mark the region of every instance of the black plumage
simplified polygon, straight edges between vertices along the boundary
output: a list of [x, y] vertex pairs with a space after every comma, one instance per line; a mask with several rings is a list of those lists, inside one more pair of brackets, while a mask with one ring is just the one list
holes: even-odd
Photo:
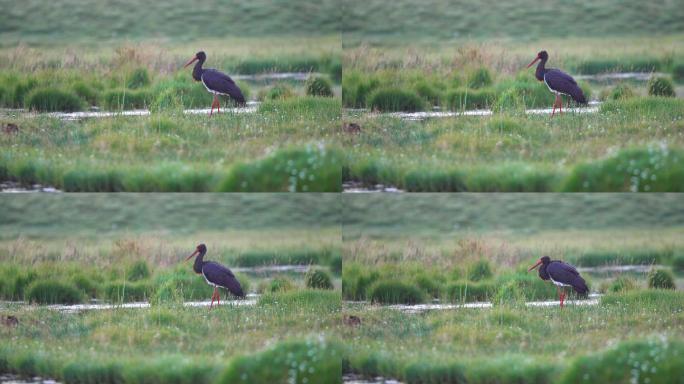
[[197, 255], [193, 265], [194, 272], [203, 275], [207, 283], [214, 286], [214, 293], [212, 296], [212, 307], [215, 297], [220, 302], [220, 298], [218, 292], [219, 287], [225, 288], [235, 296], [240, 297], [244, 297], [245, 295], [239, 282], [230, 269], [218, 263], [211, 261], [204, 261], [203, 259], [207, 251], [205, 244], [199, 244], [196, 249], [186, 260], [188, 260]]
[[559, 95], [564, 94], [569, 96], [579, 104], [586, 104], [587, 100], [581, 89], [570, 75], [558, 69], [545, 67], [549, 57], [547, 51], [540, 51], [537, 56], [528, 66], [528, 68], [539, 60], [535, 73], [535, 77], [546, 84], [550, 91], [556, 94], [556, 99], [553, 106], [554, 108], [553, 115], [556, 107], [561, 108], [562, 113], [562, 103]]
[[579, 296], [587, 296], [589, 291], [588, 286], [575, 267], [560, 260], [551, 260], [548, 256], [544, 256], [537, 261], [537, 263], [527, 270], [530, 271], [538, 267], [539, 267], [539, 277], [543, 280], [553, 282], [559, 289], [559, 294], [562, 307], [565, 296], [565, 293], [561, 289], [565, 286], [571, 286]]
[[209, 92], [214, 94], [214, 100], [212, 103], [212, 108], [210, 115], [213, 113], [213, 108], [217, 105], [220, 111], [220, 105], [218, 99], [218, 95], [228, 96], [239, 105], [245, 105], [245, 99], [239, 87], [229, 76], [222, 72], [211, 68], [203, 68], [203, 65], [206, 60], [206, 54], [201, 50], [187, 63], [183, 66], [186, 67], [196, 61], [192, 72], [192, 76], [195, 81], [202, 82], [205, 87]]

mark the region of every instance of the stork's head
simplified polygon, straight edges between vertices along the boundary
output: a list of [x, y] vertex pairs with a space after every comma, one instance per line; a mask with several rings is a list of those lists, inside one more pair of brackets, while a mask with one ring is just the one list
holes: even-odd
[[528, 64], [527, 68], [528, 68], [535, 64], [538, 60], [542, 60], [544, 62], [548, 60], [548, 53], [544, 50], [543, 50], [539, 52], [533, 61]]
[[542, 256], [537, 262], [537, 263], [532, 266], [528, 269], [528, 272], [531, 271], [536, 268], [540, 265], [548, 265], [550, 262], [550, 258], [547, 256]]
[[188, 66], [194, 62], [198, 60], [202, 63], [206, 60], [206, 55], [204, 51], [198, 51], [195, 56], [188, 61], [183, 67], [184, 68]]
[[189, 260], [198, 254], [202, 254], [206, 253], [207, 249], [204, 243], [198, 245], [193, 253], [186, 258], [186, 261]]

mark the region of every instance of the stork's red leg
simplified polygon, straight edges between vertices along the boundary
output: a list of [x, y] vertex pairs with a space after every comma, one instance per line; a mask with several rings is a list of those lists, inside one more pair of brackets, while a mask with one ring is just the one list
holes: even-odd
[[217, 106], [217, 113], [220, 113], [220, 102], [219, 98], [215, 95]]
[[216, 288], [215, 286], [214, 291], [212, 294], [211, 300], [210, 309], [213, 307], [213, 303], [216, 295]]
[[216, 287], [215, 290], [216, 288], [217, 301], [217, 305], [220, 305], [220, 293]]
[[211, 108], [210, 115], [208, 116], [212, 116], [214, 107], [215, 107], [216, 99], [216, 95], [214, 95], [214, 100], [213, 98]]
[[559, 108], [559, 99], [560, 99], [558, 94], [556, 94], [556, 95], [553, 106], [552, 117], [555, 115], [555, 111], [558, 106]]

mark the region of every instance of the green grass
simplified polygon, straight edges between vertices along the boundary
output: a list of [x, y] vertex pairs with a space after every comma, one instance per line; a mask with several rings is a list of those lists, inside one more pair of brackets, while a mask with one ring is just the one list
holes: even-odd
[[[2, 337], [12, 336], [18, 342], [0, 347], [0, 366], [4, 372], [50, 377], [61, 381], [91, 383], [138, 383], [145, 382], [212, 383], [222, 376], [228, 377], [263, 359], [274, 361], [269, 370], [260, 370], [261, 374], [271, 377], [288, 377], [290, 363], [307, 364], [307, 377], [339, 377], [341, 359], [338, 341], [323, 341], [319, 336], [325, 334], [337, 321], [340, 309], [339, 296], [318, 291], [300, 291], [298, 295], [307, 297], [293, 301], [286, 296], [271, 295], [279, 304], [260, 303], [255, 306], [220, 306], [210, 312], [205, 308], [189, 308], [173, 305], [163, 305], [141, 310], [121, 310], [88, 311], [78, 314], [64, 314], [45, 308], [12, 307], [12, 311], [20, 320], [20, 326], [15, 329], [1, 328]], [[220, 332], [226, 336], [219, 338], [206, 338], [208, 332]], [[287, 365], [277, 364], [287, 358]], [[198, 322], [198, 317], [206, 318], [203, 322]], [[310, 354], [311, 349], [322, 353]]]
[[327, 382], [332, 383], [340, 381], [342, 348], [341, 344], [317, 341], [296, 341], [277, 345], [274, 349], [253, 355], [236, 358], [220, 378], [219, 383], [242, 383], [293, 382], [302, 383]]
[[[340, 24], [338, 3], [328, 0], [313, 5], [303, 1], [292, 1], [286, 8], [266, 0], [247, 3], [236, 1], [225, 3], [214, 1], [195, 5], [191, 22], [183, 17], [188, 7], [183, 2], [175, 1], [153, 4], [142, 10], [136, 1], [106, 2], [82, 8], [82, 1], [70, 0], [65, 2], [44, 7], [41, 12], [36, 12], [35, 7], [45, 5], [37, 1], [29, 1], [21, 4], [3, 3], [3, 7], [13, 10], [0, 18], [0, 25], [4, 26], [0, 32], [4, 44], [14, 44], [19, 41], [47, 44], [67, 40], [84, 41], [120, 39], [137, 40], [164, 36], [178, 40], [208, 38], [219, 36], [258, 36], [281, 35], [333, 34], [339, 32]], [[107, 14], [107, 20], [100, 18], [101, 14]], [[77, 13], [72, 13], [73, 9], [82, 9]]]
[[[518, 0], [504, 3], [493, 1], [477, 4], [466, 1], [431, 0], [423, 3], [417, 11], [407, 0], [402, 0], [388, 4], [379, 0], [363, 1], [355, 0], [349, 2], [343, 9], [343, 30], [345, 41], [354, 42], [361, 40], [387, 42], [401, 42], [409, 39], [438, 40], [448, 40], [460, 37], [483, 38], [552, 36], [557, 37], [601, 35], [605, 36], [636, 35], [656, 35], [670, 33], [681, 33], [684, 27], [677, 21], [684, 17], [682, 10], [673, 3], [662, 1], [651, 2], [646, 6], [634, 0], [623, 2], [607, 0], [597, 2], [581, 1], [568, 8], [560, 1], [553, 1], [542, 6], [531, 0]], [[625, 25], [632, 27], [628, 32], [624, 30]], [[552, 24], [554, 28], [545, 28]]]
[[[20, 135], [3, 135], [0, 142], [13, 149], [3, 152], [0, 158], [0, 180], [14, 180], [25, 185], [37, 183], [68, 191], [114, 192], [119, 191], [215, 191], [221, 189], [259, 191], [287, 191], [291, 186], [296, 190], [321, 191], [338, 191], [341, 185], [338, 162], [339, 155], [332, 145], [330, 151], [327, 144], [335, 140], [340, 117], [339, 101], [332, 98], [295, 97], [289, 100], [265, 103], [253, 114], [219, 114], [210, 119], [205, 115], [184, 115], [161, 113], [145, 117], [116, 117], [75, 121], [64, 121], [51, 117], [15, 117], [8, 120], [20, 126]], [[279, 179], [266, 178], [273, 170], [292, 159], [297, 156], [297, 173], [309, 167], [300, 183], [290, 182], [287, 169]], [[124, 103], [131, 102], [130, 93], [139, 91], [128, 91]], [[307, 164], [312, 158], [321, 160]]]
[[[98, 383], [211, 383], [266, 360], [270, 369], [258, 371], [269, 377], [291, 377], [290, 364], [306, 364], [307, 370], [296, 377], [303, 384], [303, 378], [332, 382], [331, 377], [339, 378], [342, 346], [336, 335], [341, 306], [338, 278], [329, 278], [326, 268], [333, 255], [340, 255], [339, 206], [335, 194], [208, 194], [186, 195], [157, 194], [75, 195], [6, 195], [0, 198], [2, 235], [0, 239], [0, 297], [3, 313], [20, 319], [17, 327], [0, 326], [0, 338], [16, 340], [0, 347], [0, 371], [31, 377], [38, 375], [63, 382]], [[208, 245], [206, 260], [217, 261], [233, 269], [245, 292], [250, 293], [280, 277], [288, 288], [263, 292], [256, 304], [240, 305], [226, 303], [231, 295], [221, 290], [221, 307], [185, 307], [181, 302], [209, 300], [214, 289], [192, 270], [192, 262], [184, 261], [200, 241]], [[333, 289], [307, 289], [304, 273], [273, 274], [266, 272], [234, 270], [236, 266], [301, 262], [327, 276]], [[115, 305], [112, 309], [63, 312], [40, 304], [89, 303], [92, 298]], [[152, 306], [144, 309], [122, 309], [115, 304], [147, 300]], [[8, 303], [4, 300], [26, 301], [22, 303]], [[223, 337], [208, 337], [215, 332]]]
[[[307, 265], [328, 277], [328, 288], [334, 288], [336, 281], [327, 275], [326, 267], [340, 251], [338, 203], [335, 195], [309, 194], [297, 195], [273, 194], [123, 195], [95, 194], [91, 195], [17, 196], [4, 196], [0, 201], [4, 214], [0, 224], [4, 228], [0, 240], [0, 300], [52, 303], [89, 302], [92, 298], [112, 303], [148, 301], [161, 304], [192, 300], [208, 300], [213, 289], [199, 276], [193, 272], [191, 262], [183, 262], [200, 241], [208, 245], [207, 259], [219, 262], [231, 268], [294, 264]], [[273, 277], [267, 272], [235, 272], [246, 294]], [[306, 287], [305, 274], [289, 274], [292, 290]]]
[[45, 88], [47, 89], [37, 89], [28, 94], [26, 97], [25, 105], [27, 109], [34, 111], [62, 111], [69, 112], [82, 110], [84, 106], [84, 102], [76, 94], [70, 93], [55, 89]]
[[[679, 322], [684, 303], [681, 292], [639, 292], [622, 295], [612, 295], [597, 306], [568, 306], [564, 308], [503, 307], [486, 310], [464, 309], [425, 312], [417, 315], [388, 309], [371, 309], [364, 305], [350, 305], [346, 311], [362, 318], [363, 326], [345, 331], [351, 353], [346, 354], [345, 371], [361, 373], [367, 376], [381, 375], [405, 381], [425, 383], [439, 383], [459, 378], [470, 383], [513, 382], [530, 382], [549, 383], [556, 382], [559, 376], [566, 375], [568, 382], [576, 382], [571, 377], [582, 379], [583, 365], [595, 362], [592, 353], [609, 356], [616, 350], [627, 355], [631, 352], [658, 350], [670, 351], [669, 343], [675, 349], [662, 355], [665, 359], [658, 359], [656, 377], [664, 383], [678, 375], [674, 369], [682, 360], [677, 353], [684, 330]], [[592, 364], [591, 373], [597, 377], [619, 377], [601, 375], [629, 375], [631, 367], [616, 363]], [[634, 349], [634, 344], [652, 346], [648, 348]], [[615, 305], [613, 300], [621, 301], [621, 305]]]
[[684, 102], [680, 99], [656, 97], [640, 97], [603, 103], [598, 113], [578, 114], [565, 112], [562, 116], [499, 114], [482, 117], [461, 117], [428, 119], [418, 122], [387, 116], [369, 116], [365, 114], [350, 114], [346, 119], [360, 124], [363, 128], [360, 134], [343, 138], [343, 145], [348, 149], [343, 171], [343, 181], [355, 181], [370, 185], [378, 183], [418, 192], [468, 191], [473, 192], [538, 192], [561, 191], [569, 192], [592, 191], [615, 192], [629, 191], [676, 192], [684, 185], [681, 163], [682, 138], [674, 132], [684, 113]]
[[409, 112], [420, 111], [424, 109], [424, 104], [420, 97], [417, 94], [395, 88], [381, 88], [368, 95], [368, 106], [371, 110], [383, 112], [404, 111]]

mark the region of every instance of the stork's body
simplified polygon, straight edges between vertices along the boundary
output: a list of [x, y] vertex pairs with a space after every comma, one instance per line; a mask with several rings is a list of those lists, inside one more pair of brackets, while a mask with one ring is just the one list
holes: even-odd
[[218, 95], [222, 95], [230, 97], [239, 105], [245, 105], [245, 99], [240, 89], [234, 81], [226, 74], [215, 69], [209, 68], [203, 68], [203, 65], [206, 60], [206, 54], [200, 50], [184, 67], [186, 67], [196, 61], [192, 72], [192, 76], [195, 81], [202, 82], [207, 91], [213, 94], [214, 98], [210, 113], [210, 117], [213, 113], [213, 108], [217, 107], [220, 113], [220, 105]]
[[533, 61], [528, 66], [528, 68], [538, 61], [539, 61], [535, 71], [536, 80], [543, 81], [549, 90], [555, 94], [555, 100], [553, 106], [552, 117], [555, 113], [557, 106], [562, 114], [562, 104], [561, 95], [566, 95], [570, 97], [578, 103], [583, 104], [587, 103], [586, 98], [581, 89], [570, 75], [556, 68], [546, 68], [545, 66], [548, 59], [548, 53], [542, 50]]
[[564, 288], [568, 286], [572, 287], [578, 294], [583, 296], [588, 294], [588, 288], [585, 281], [580, 275], [574, 266], [558, 260], [552, 260], [547, 256], [542, 256], [537, 263], [528, 269], [529, 272], [539, 266], [539, 277], [543, 280], [550, 281], [557, 286], [560, 302], [560, 306], [563, 307], [565, 296], [565, 292]]
[[234, 295], [238, 297], [244, 297], [245, 295], [239, 282], [230, 269], [218, 263], [211, 261], [204, 261], [203, 258], [208, 250], [204, 244], [200, 244], [193, 253], [185, 260], [188, 260], [197, 255], [193, 265], [194, 272], [198, 274], [202, 274], [207, 283], [214, 287], [210, 309], [216, 299], [220, 305], [219, 287], [225, 288]]

